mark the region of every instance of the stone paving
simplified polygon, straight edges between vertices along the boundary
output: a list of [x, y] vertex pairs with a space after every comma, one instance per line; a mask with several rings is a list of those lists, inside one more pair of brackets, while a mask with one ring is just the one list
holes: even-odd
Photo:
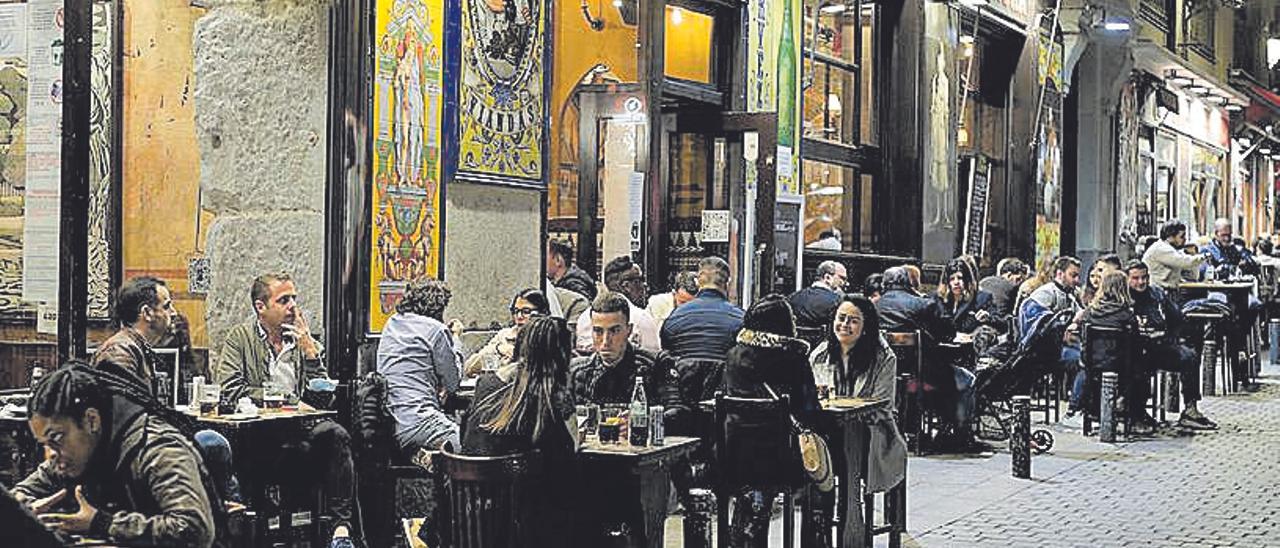
[[1051, 453], [1033, 457], [1032, 480], [1012, 479], [1008, 452], [984, 458], [934, 457], [912, 458], [909, 465], [908, 546], [1171, 546], [1280, 546], [1280, 368], [1266, 368], [1260, 391], [1205, 399], [1200, 408], [1222, 426], [1218, 432], [1187, 434], [1171, 428], [1152, 438], [1108, 444], [1056, 429], [1057, 444]]

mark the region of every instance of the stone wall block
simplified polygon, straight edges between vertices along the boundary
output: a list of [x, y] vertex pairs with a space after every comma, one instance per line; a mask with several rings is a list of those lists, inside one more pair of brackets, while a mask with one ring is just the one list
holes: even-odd
[[527, 190], [455, 182], [448, 187], [445, 230], [445, 279], [452, 289], [453, 297], [445, 316], [462, 320], [470, 326], [485, 327], [496, 321], [504, 325], [510, 321], [509, 300], [518, 290], [529, 287], [540, 287], [541, 266], [540, 210], [542, 206], [539, 193]]
[[219, 352], [226, 331], [235, 325], [252, 318], [254, 313], [249, 293], [253, 278], [268, 272], [285, 272], [291, 275], [299, 290], [299, 303], [313, 331], [322, 331], [323, 295], [323, 247], [324, 215], [316, 212], [278, 212], [251, 216], [219, 216], [210, 229], [207, 251], [211, 262], [212, 282], [207, 304], [207, 319], [211, 353]]
[[273, 1], [261, 2], [214, 2], [211, 10], [198, 20], [194, 37], [196, 122], [202, 165], [202, 187], [205, 207], [217, 212], [296, 210], [323, 211], [327, 98], [327, 1]]

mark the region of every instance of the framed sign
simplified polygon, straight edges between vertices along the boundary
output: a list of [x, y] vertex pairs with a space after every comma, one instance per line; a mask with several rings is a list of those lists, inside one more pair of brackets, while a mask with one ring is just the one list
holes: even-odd
[[990, 178], [990, 162], [985, 156], [977, 155], [966, 160], [968, 191], [965, 221], [962, 245], [962, 253], [981, 258], [983, 254], [989, 210]]

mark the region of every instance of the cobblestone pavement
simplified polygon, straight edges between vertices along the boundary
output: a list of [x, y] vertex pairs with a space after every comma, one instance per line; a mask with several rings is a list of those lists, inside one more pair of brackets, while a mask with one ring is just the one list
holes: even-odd
[[911, 458], [909, 468], [909, 546], [978, 546], [1280, 546], [1280, 368], [1266, 368], [1260, 391], [1205, 399], [1200, 408], [1223, 427], [1218, 432], [1187, 434], [1170, 428], [1151, 438], [1109, 444], [1058, 429], [1056, 446], [1050, 454], [1033, 456], [1032, 480], [1012, 479], [1008, 452], [984, 458], [933, 457]]

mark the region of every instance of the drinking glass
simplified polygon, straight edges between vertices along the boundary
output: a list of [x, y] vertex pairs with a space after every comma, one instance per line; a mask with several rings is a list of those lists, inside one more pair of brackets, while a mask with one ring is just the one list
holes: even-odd
[[221, 384], [204, 384], [199, 402], [200, 412], [200, 416], [217, 416], [219, 404], [221, 397]]
[[273, 381], [266, 381], [263, 385], [263, 408], [269, 410], [278, 410], [284, 405], [286, 398], [285, 392], [281, 384]]
[[834, 367], [831, 363], [823, 361], [814, 365], [814, 378], [817, 389], [819, 399], [827, 399], [830, 397], [834, 383]]
[[605, 404], [600, 409], [600, 421], [598, 427], [598, 435], [601, 443], [619, 443], [625, 438], [626, 416], [627, 409], [625, 405], [617, 404]]
[[597, 434], [599, 413], [599, 408], [596, 404], [575, 405], [575, 413], [577, 418], [579, 430], [584, 440]]

